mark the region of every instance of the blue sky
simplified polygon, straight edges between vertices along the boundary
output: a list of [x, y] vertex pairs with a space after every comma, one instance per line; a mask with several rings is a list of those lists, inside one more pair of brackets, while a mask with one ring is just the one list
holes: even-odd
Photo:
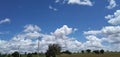
[[[97, 31], [95, 30], [100, 31], [105, 29], [105, 27], [112, 26], [119, 26], [119, 22], [116, 24], [118, 25], [113, 25], [115, 24], [108, 21], [114, 19], [115, 19], [116, 16], [109, 18], [105, 18], [105, 16], [111, 15], [111, 16], [115, 15], [114, 13], [118, 10], [120, 9], [119, 5], [120, 1], [118, 0], [83, 0], [63, 0], [0, 0], [0, 22], [5, 20], [8, 19], [7, 21], [0, 23], [0, 38], [1, 42], [0, 43], [2, 43], [2, 41], [9, 41], [11, 40], [18, 35], [23, 33], [24, 27], [29, 24], [34, 27], [34, 25], [36, 25], [41, 28], [40, 34], [43, 34], [52, 35], [51, 32], [55, 33], [56, 29], [64, 28], [67, 24], [67, 28], [75, 28], [78, 30], [74, 32], [69, 34], [70, 35], [64, 35], [71, 39], [72, 38], [76, 39], [78, 42], [85, 43], [90, 39], [87, 39], [91, 37], [88, 37], [92, 35], [92, 36], [94, 39], [93, 35], [97, 37], [96, 38], [101, 40], [107, 37], [102, 37], [105, 35], [99, 36], [101, 35], [101, 33], [97, 33], [98, 34], [100, 34], [100, 35], [95, 35], [91, 33], [88, 32], [91, 31], [95, 31], [92, 33], [96, 33], [96, 32]], [[108, 45], [111, 44], [109, 41], [103, 41], [108, 42]], [[100, 42], [103, 43], [104, 46], [104, 42]], [[105, 48], [106, 49], [109, 47]], [[116, 20], [118, 21], [120, 20]], [[89, 33], [90, 35], [88, 35]], [[107, 38], [109, 38], [108, 36]], [[118, 15], [119, 17], [119, 14]]]

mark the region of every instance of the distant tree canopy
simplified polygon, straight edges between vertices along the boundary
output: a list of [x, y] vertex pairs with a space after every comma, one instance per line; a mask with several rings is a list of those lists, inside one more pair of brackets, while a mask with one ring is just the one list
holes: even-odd
[[101, 48], [100, 53], [103, 54], [104, 52], [103, 48], [102, 50]]
[[60, 45], [56, 44], [50, 44], [48, 47], [48, 49], [46, 53], [46, 57], [52, 57], [50, 56], [55, 57], [56, 57], [56, 54], [60, 54], [61, 50], [61, 49]]
[[104, 54], [104, 50], [102, 49], [100, 50], [94, 50], [93, 52], [97, 54]]
[[68, 50], [65, 51], [63, 51], [62, 54], [64, 53], [65, 54], [71, 54], [73, 53]]
[[16, 52], [12, 53], [12, 56], [15, 57], [19, 57], [19, 52], [15, 51]]
[[33, 54], [29, 53], [28, 52], [27, 57], [32, 57], [32, 55]]
[[89, 53], [92, 51], [89, 49], [87, 49], [86, 52]]
[[84, 53], [84, 50], [82, 50], [81, 53]]

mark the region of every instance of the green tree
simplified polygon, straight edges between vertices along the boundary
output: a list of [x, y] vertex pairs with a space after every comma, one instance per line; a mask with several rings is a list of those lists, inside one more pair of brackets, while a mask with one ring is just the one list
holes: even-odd
[[103, 54], [104, 52], [103, 48], [102, 50], [101, 48], [100, 53]]
[[60, 54], [61, 50], [61, 49], [60, 45], [56, 44], [50, 44], [48, 47], [48, 49], [46, 53], [46, 57], [51, 57], [49, 56], [56, 57], [56, 53], [57, 55]]
[[32, 57], [32, 55], [33, 54], [29, 53], [28, 52], [27, 57]]
[[89, 49], [87, 49], [86, 52], [89, 53], [92, 51]]
[[19, 52], [15, 51], [16, 52], [12, 53], [12, 56], [15, 57], [19, 57]]
[[81, 53], [84, 53], [84, 50], [82, 50]]

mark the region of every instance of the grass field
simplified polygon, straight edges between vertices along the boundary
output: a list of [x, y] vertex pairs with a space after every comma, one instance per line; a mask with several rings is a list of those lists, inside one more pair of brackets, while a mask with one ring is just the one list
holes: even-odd
[[[83, 54], [79, 53], [81, 54], [76, 54], [66, 55], [68, 54], [57, 55], [57, 57], [120, 57], [120, 53], [111, 53], [99, 54], [92, 54], [94, 53], [87, 54]], [[39, 57], [37, 55], [33, 55], [33, 57]], [[41, 55], [40, 57], [45, 57], [45, 55]], [[21, 57], [25, 57], [27, 56], [23, 56]]]
[[63, 55], [59, 56], [61, 55], [57, 56], [58, 57], [120, 57], [120, 53], [107, 53], [103, 54], [77, 54], [67, 55]]

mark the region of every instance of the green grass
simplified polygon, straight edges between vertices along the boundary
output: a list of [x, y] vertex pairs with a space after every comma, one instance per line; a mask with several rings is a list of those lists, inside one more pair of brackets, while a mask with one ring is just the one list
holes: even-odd
[[[114, 52], [112, 53], [113, 52], [110, 53], [98, 54], [91, 53], [87, 54], [89, 53], [82, 54], [82, 53], [70, 54], [72, 55], [64, 54], [58, 55], [55, 57], [120, 57], [120, 53], [115, 52], [117, 53]], [[26, 55], [22, 55], [22, 57], [28, 57]], [[33, 55], [33, 57], [38, 57], [38, 55]], [[45, 57], [45, 55], [40, 55], [40, 57]], [[6, 55], [6, 57], [7, 57], [7, 56]], [[12, 56], [11, 55], [11, 57], [12, 57]]]
[[120, 57], [120, 53], [111, 53], [99, 54], [89, 53], [91, 54], [78, 54], [66, 55], [60, 55], [56, 57]]

